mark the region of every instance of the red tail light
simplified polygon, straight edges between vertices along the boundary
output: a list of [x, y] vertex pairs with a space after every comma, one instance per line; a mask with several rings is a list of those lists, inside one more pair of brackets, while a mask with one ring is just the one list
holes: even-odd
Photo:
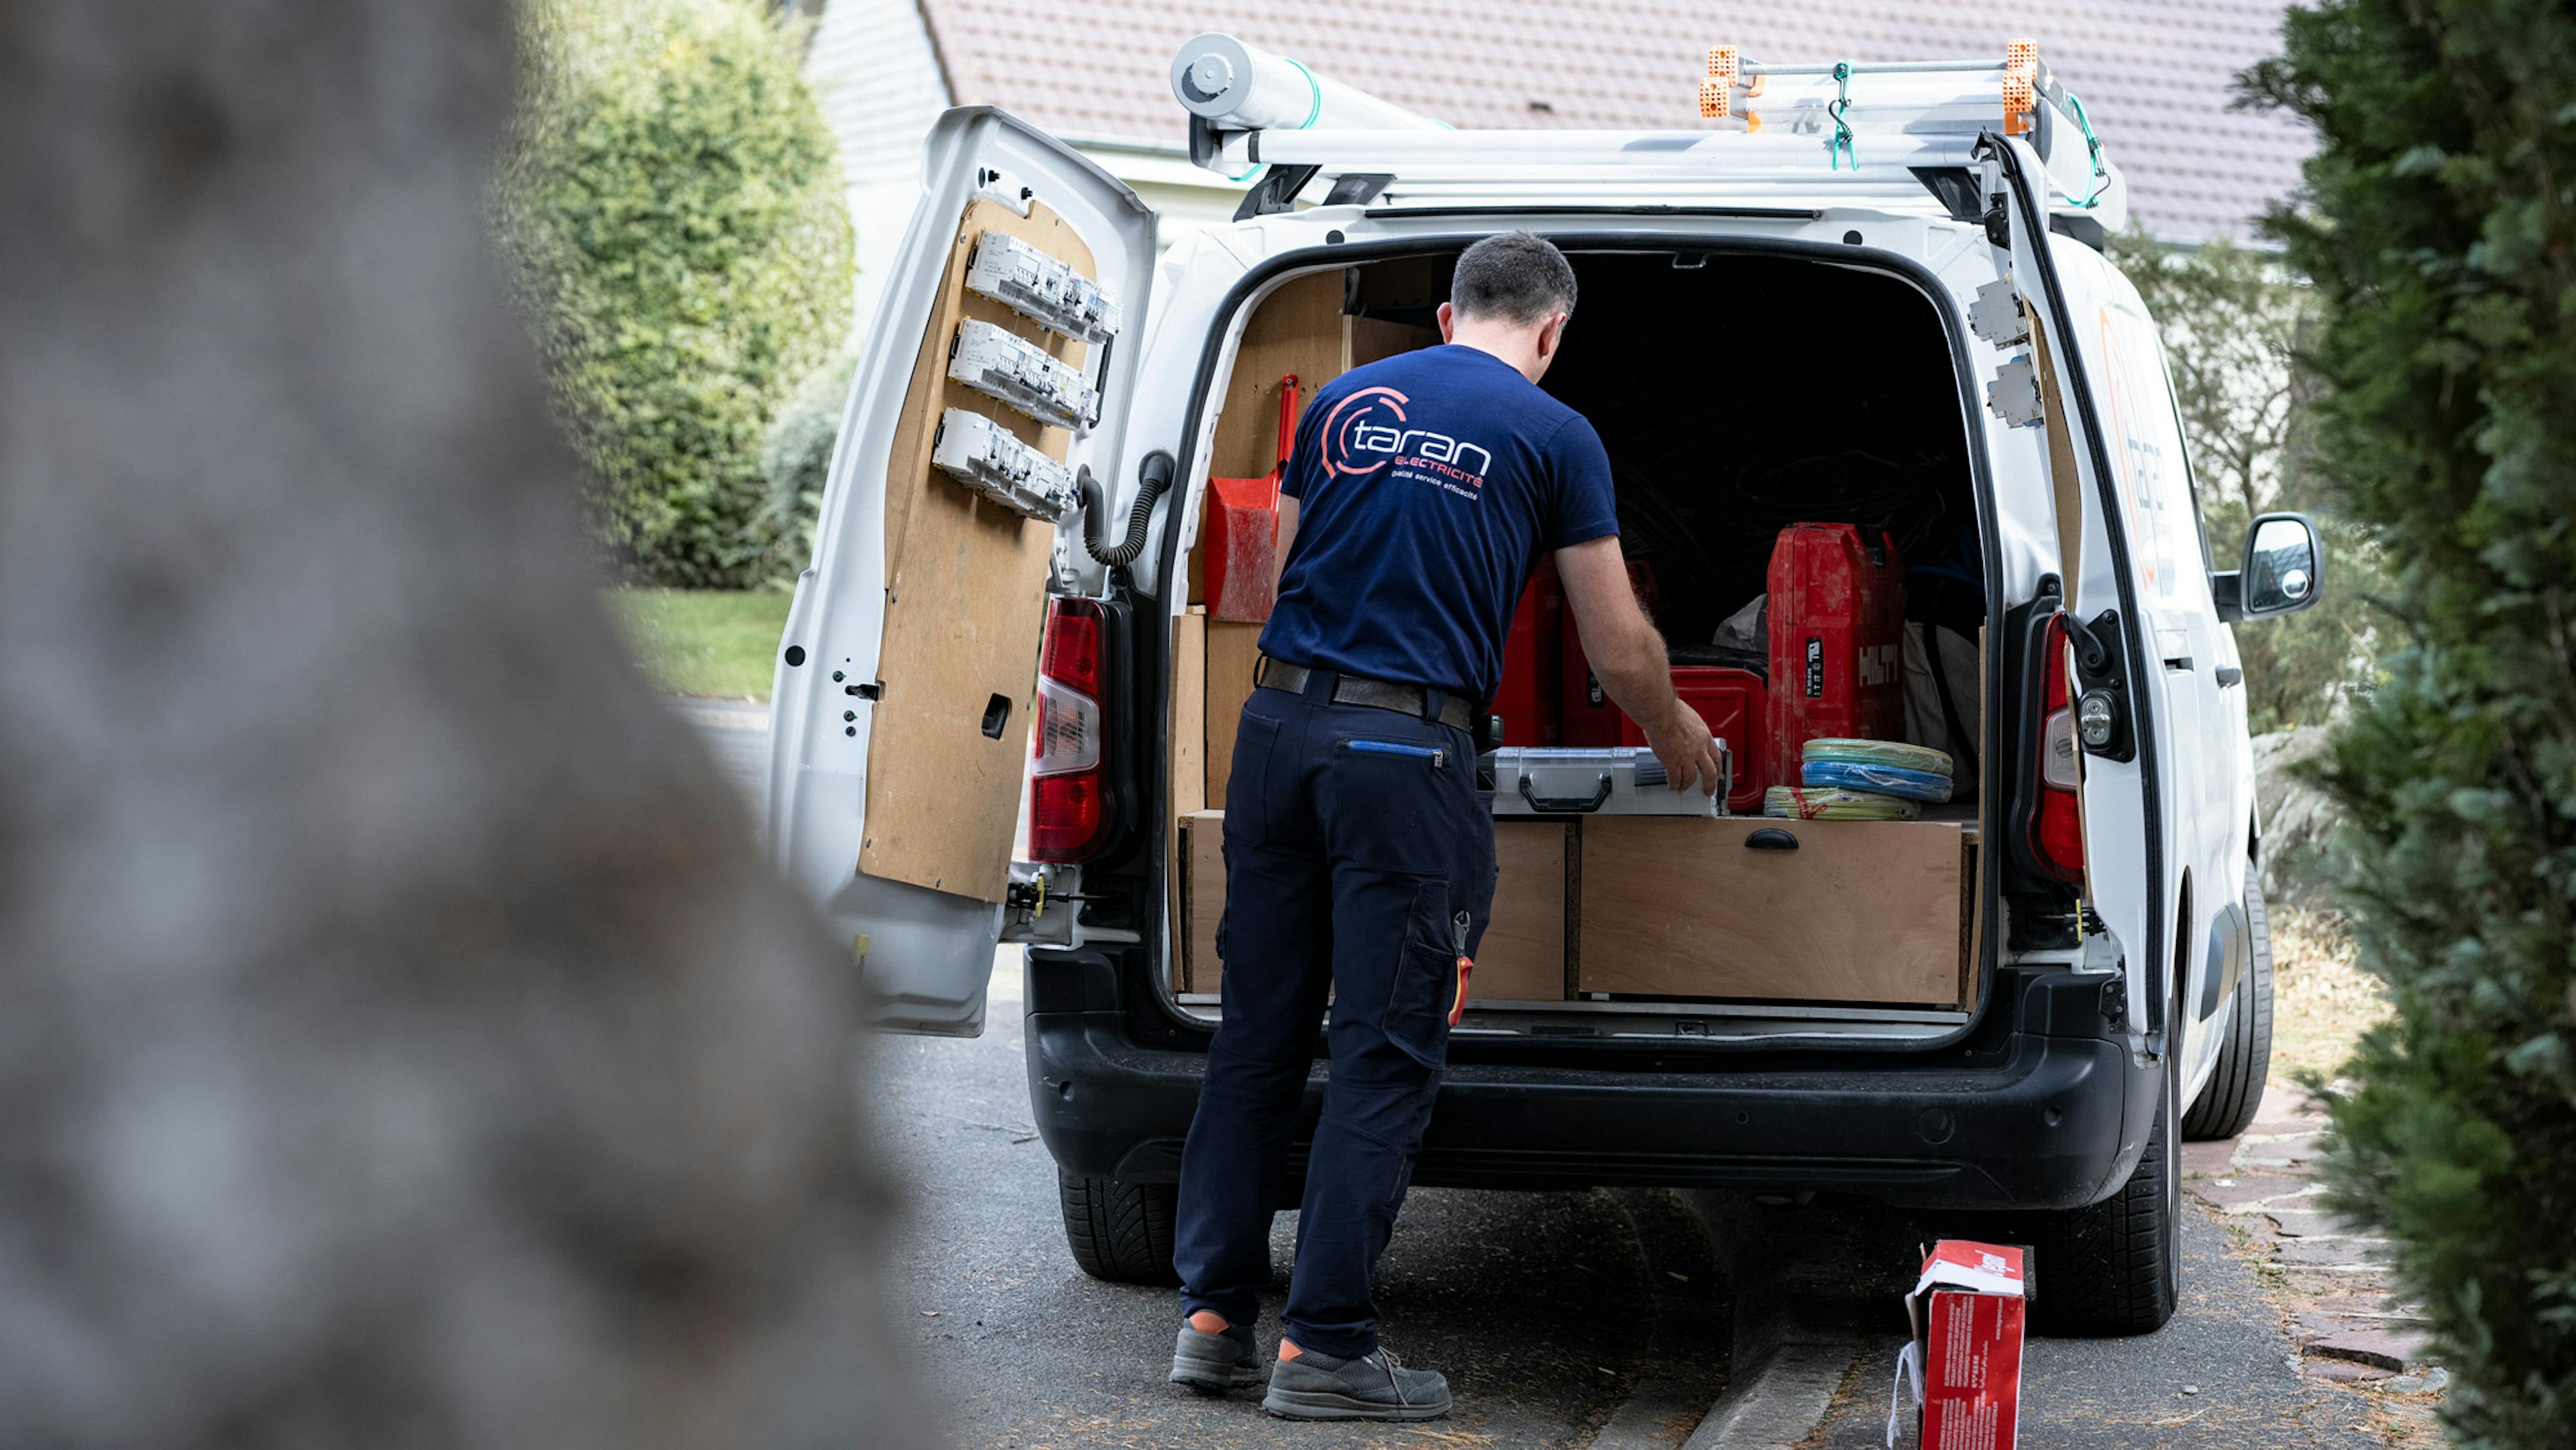
[[1104, 797], [1102, 610], [1096, 601], [1059, 599], [1051, 601], [1042, 647], [1032, 746], [1033, 753], [1030, 852], [1036, 862], [1069, 863], [1085, 859], [1102, 842], [1109, 820]]
[[2068, 638], [2061, 617], [2051, 621], [2044, 638], [2045, 684], [2035, 763], [2038, 805], [2030, 826], [2031, 856], [2050, 875], [2074, 884], [2084, 879], [2085, 856], [2078, 802], [2081, 774], [2069, 679]]

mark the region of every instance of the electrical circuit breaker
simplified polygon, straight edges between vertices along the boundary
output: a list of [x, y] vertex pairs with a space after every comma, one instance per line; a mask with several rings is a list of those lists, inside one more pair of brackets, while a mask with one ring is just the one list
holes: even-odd
[[932, 448], [932, 463], [982, 495], [1021, 515], [1053, 522], [1078, 502], [1074, 481], [1068, 470], [984, 416], [951, 407], [944, 412]]
[[1100, 397], [1079, 371], [998, 325], [975, 319], [962, 320], [950, 351], [948, 375], [1041, 421], [1083, 433], [1099, 419]]
[[1097, 345], [1108, 341], [1119, 331], [1119, 307], [1102, 288], [1075, 270], [1071, 264], [1009, 234], [987, 230], [978, 237], [966, 271], [965, 284], [969, 290], [998, 301], [1058, 333]]

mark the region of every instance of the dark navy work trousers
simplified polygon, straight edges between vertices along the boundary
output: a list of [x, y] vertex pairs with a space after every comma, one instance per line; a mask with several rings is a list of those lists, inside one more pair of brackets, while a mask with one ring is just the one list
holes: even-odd
[[1222, 820], [1228, 891], [1219, 928], [1223, 1012], [1183, 1159], [1175, 1249], [1185, 1314], [1210, 1309], [1238, 1326], [1254, 1324], [1271, 1271], [1268, 1228], [1283, 1196], [1292, 1137], [1330, 995], [1328, 1079], [1308, 1161], [1285, 1326], [1298, 1346], [1336, 1356], [1366, 1355], [1377, 1347], [1370, 1271], [1389, 1239], [1443, 1073], [1451, 1012], [1462, 989], [1457, 957], [1472, 954], [1488, 919], [1495, 879], [1491, 817], [1475, 795], [1473, 742], [1464, 730], [1389, 710], [1329, 703], [1334, 676], [1318, 670], [1302, 695], [1256, 688], [1242, 713]]

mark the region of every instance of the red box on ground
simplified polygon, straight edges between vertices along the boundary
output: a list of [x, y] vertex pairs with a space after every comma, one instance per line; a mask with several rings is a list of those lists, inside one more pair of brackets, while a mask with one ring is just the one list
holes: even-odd
[[1921, 1450], [2012, 1450], [2016, 1443], [2026, 1307], [2024, 1249], [1946, 1239], [1935, 1246], [1907, 1303], [1914, 1336], [1900, 1356], [1896, 1404], [1892, 1405], [1885, 1443], [1897, 1446], [1905, 1391], [1910, 1385], [1918, 1412]]
[[1800, 784], [1804, 743], [1819, 737], [1903, 739], [1905, 574], [1892, 539], [1883, 532], [1867, 535], [1849, 523], [1796, 523], [1780, 532], [1768, 568], [1768, 738], [1763, 773], [1746, 773], [1761, 784]]
[[[1670, 670], [1677, 696], [1707, 723], [1713, 735], [1724, 741], [1732, 753], [1735, 775], [1728, 797], [1728, 812], [1740, 815], [1759, 814], [1766, 782], [1762, 763], [1766, 728], [1764, 680], [1753, 671], [1723, 666], [1675, 666]], [[1642, 728], [1623, 714], [1620, 720], [1620, 744], [1641, 747], [1648, 743]]]

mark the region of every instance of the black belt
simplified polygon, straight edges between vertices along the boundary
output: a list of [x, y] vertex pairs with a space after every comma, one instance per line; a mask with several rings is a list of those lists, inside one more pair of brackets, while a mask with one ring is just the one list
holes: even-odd
[[[1366, 706], [1431, 720], [1425, 687], [1377, 680], [1339, 673], [1333, 681], [1331, 703]], [[1257, 686], [1302, 695], [1315, 671], [1262, 655], [1256, 666]], [[1442, 690], [1437, 721], [1462, 730], [1469, 729], [1473, 712], [1467, 701], [1456, 694]]]

